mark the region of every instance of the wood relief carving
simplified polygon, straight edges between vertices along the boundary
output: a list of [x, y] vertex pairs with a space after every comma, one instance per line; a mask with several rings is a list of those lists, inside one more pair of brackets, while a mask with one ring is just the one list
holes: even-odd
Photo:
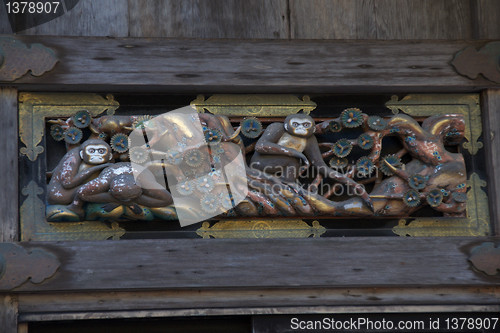
[[[268, 101], [261, 95], [225, 98], [226, 94], [206, 98], [199, 96], [186, 108], [191, 112], [188, 118], [176, 117], [164, 118], [172, 112], [123, 113], [113, 96], [102, 97], [90, 94], [21, 94], [20, 137], [27, 147], [21, 147], [21, 153], [29, 147], [41, 148], [37, 155], [25, 154], [25, 162], [33, 171], [44, 170], [38, 181], [24, 182], [21, 221], [23, 240], [68, 239], [118, 239], [132, 228], [139, 230], [143, 224], [151, 233], [160, 228], [192, 237], [220, 238], [259, 237], [330, 237], [350, 228], [351, 220], [359, 231], [360, 225], [373, 231], [384, 222], [385, 232], [404, 236], [461, 235], [487, 235], [490, 229], [485, 183], [478, 174], [465, 167], [482, 148], [480, 111], [477, 95], [409, 95], [403, 98], [392, 97], [378, 113], [353, 107], [316, 112], [314, 103], [307, 97], [284, 96], [272, 95]], [[236, 178], [220, 171], [240, 154], [244, 164], [229, 168], [238, 172]], [[233, 189], [234, 184], [247, 190], [241, 198]], [[198, 217], [195, 222], [183, 224], [181, 216]], [[142, 145], [132, 144], [135, 132], [144, 141]], [[178, 229], [182, 226], [203, 221], [194, 229]], [[36, 125], [36, 135], [27, 128]], [[52, 166], [44, 169], [45, 162]]]
[[30, 71], [32, 76], [40, 76], [48, 71], [52, 70], [58, 61], [58, 59], [53, 50], [40, 44], [33, 44], [29, 47], [19, 40], [12, 37], [0, 37], [0, 81], [11, 82], [25, 75]]
[[[204, 113], [198, 115], [204, 131], [204, 136], [210, 150], [210, 158], [229, 164], [235, 151], [226, 150], [219, 144], [232, 141], [245, 152], [247, 164], [243, 172], [249, 191], [244, 201], [235, 206], [221, 200], [221, 190], [230, 185], [218, 174], [210, 171], [210, 164], [202, 164], [205, 148], [180, 150], [179, 143], [196, 144], [190, 141], [189, 124], [182, 119], [174, 120], [163, 127], [158, 124], [149, 125], [155, 118], [140, 116], [107, 116], [93, 117], [86, 111], [79, 111], [71, 117], [52, 120], [51, 135], [57, 141], [65, 142], [67, 152], [53, 172], [47, 188], [48, 197], [47, 217], [49, 221], [78, 221], [97, 219], [176, 219], [178, 210], [185, 209], [194, 214], [213, 211], [215, 206], [226, 205], [224, 216], [253, 217], [267, 217], [288, 216], [301, 217], [321, 215], [342, 216], [406, 216], [427, 205], [446, 216], [465, 216], [466, 200], [466, 172], [463, 156], [445, 148], [461, 144], [466, 126], [461, 114], [448, 114], [428, 117], [421, 124], [410, 116], [401, 114], [386, 118], [370, 116], [355, 108], [345, 109], [338, 117], [317, 123], [310, 115], [296, 114], [287, 116], [283, 122], [272, 121], [264, 125], [257, 117], [246, 118], [238, 125], [231, 124], [230, 118]], [[172, 184], [165, 188], [161, 186], [165, 168], [176, 169], [178, 179], [184, 179], [176, 185], [175, 192], [193, 198], [194, 202], [188, 207], [173, 207]], [[129, 149], [129, 136], [133, 129], [145, 125], [149, 130], [149, 145]], [[163, 150], [150, 148], [166, 131], [177, 129], [175, 147], [170, 145]], [[388, 153], [383, 143], [385, 137], [395, 137], [402, 148]], [[140, 179], [135, 178], [132, 162], [138, 163], [145, 169]]]

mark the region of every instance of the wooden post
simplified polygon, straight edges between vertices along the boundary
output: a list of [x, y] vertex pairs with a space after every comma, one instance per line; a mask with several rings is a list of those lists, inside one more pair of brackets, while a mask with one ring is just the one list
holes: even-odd
[[0, 132], [2, 136], [0, 139], [0, 168], [2, 175], [0, 178], [0, 212], [2, 212], [0, 219], [0, 242], [10, 242], [18, 240], [18, 211], [19, 207], [18, 202], [18, 172], [17, 127], [17, 90], [12, 88], [6, 88], [0, 87], [0, 120]]
[[0, 296], [0, 332], [5, 333], [17, 333], [18, 331], [17, 321], [18, 315], [18, 304], [17, 299], [9, 295]]
[[0, 212], [2, 212], [0, 218], [0, 242], [18, 241], [18, 138], [17, 90], [13, 88], [8, 88], [0, 87], [0, 127], [0, 132], [2, 136], [0, 139], [0, 169], [2, 173], [0, 180]]
[[490, 203], [491, 219], [495, 235], [500, 235], [500, 196], [498, 192], [500, 189], [500, 130], [500, 89], [488, 89], [483, 92], [482, 97], [484, 125], [485, 130], [483, 134], [487, 156], [488, 192]]

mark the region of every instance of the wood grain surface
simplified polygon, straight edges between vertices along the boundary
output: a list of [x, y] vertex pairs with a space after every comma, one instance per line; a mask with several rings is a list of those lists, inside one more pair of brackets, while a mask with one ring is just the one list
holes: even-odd
[[319, 307], [328, 307], [343, 306], [347, 307], [366, 306], [378, 307], [402, 304], [416, 306], [425, 306], [431, 304], [442, 306], [464, 306], [472, 304], [498, 305], [498, 298], [500, 294], [500, 287], [458, 287], [411, 288], [403, 286], [395, 288], [336, 288], [332, 287], [312, 288], [296, 288], [292, 290], [284, 288], [276, 288], [214, 289], [210, 290], [202, 289], [187, 289], [144, 291], [99, 292], [46, 294], [42, 293], [22, 293], [18, 295], [19, 303], [19, 311], [23, 317], [35, 314], [88, 312], [173, 310], [178, 309], [191, 309], [196, 310], [212, 308], [258, 308], [311, 307], [313, 313]]
[[19, 36], [27, 44], [38, 42], [55, 50], [60, 60], [53, 70], [38, 78], [26, 75], [16, 81], [16, 85], [32, 90], [79, 91], [126, 91], [210, 93], [217, 92], [233, 93], [272, 92], [292, 92], [303, 93], [318, 92], [331, 93], [354, 92], [360, 93], [383, 92], [452, 92], [475, 91], [496, 85], [482, 77], [472, 80], [457, 74], [449, 63], [455, 53], [467, 46], [481, 46], [482, 42], [442, 41], [302, 41], [258, 40], [253, 41], [223, 40], [176, 40], [164, 39], [75, 37]]
[[206, 288], [254, 288], [357, 287], [423, 287], [494, 286], [499, 280], [475, 272], [468, 261], [470, 248], [488, 239], [476, 238], [381, 238], [377, 237], [361, 238], [346, 238], [305, 239], [213, 240], [151, 240], [88, 242], [24, 243], [25, 248], [40, 247], [55, 254], [61, 262], [60, 270], [51, 278], [40, 284], [25, 283], [15, 291], [111, 291], [128, 290]]
[[18, 310], [17, 305], [18, 305], [16, 297], [9, 295], [4, 295], [0, 294], [0, 332], [5, 333], [17, 333], [18, 329]]
[[[80, 0], [75, 8], [63, 16], [42, 25], [20, 32], [27, 35], [96, 36], [131, 37], [223, 38], [306, 39], [450, 39], [500, 39], [500, 1], [494, 0], [275, 0], [271, 1], [261, 0], [238, 1], [234, 0], [216, 0], [212, 1], [194, 0], [177, 1], [173, 0]], [[0, 33], [11, 33], [4, 6], [0, 6]]]
[[256, 1], [222, 0], [207, 1], [201, 0], [188, 0], [184, 1], [168, 0], [129, 0], [130, 26], [130, 37], [176, 37], [199, 38], [264, 38], [277, 39], [288, 38], [288, 23], [287, 0], [276, 0], [272, 1], [260, 0]]
[[12, 88], [0, 87], [0, 117], [2, 120], [0, 123], [0, 134], [3, 136], [0, 140], [0, 166], [0, 210], [1, 214], [0, 231], [0, 242], [18, 241], [18, 143], [18, 125], [17, 102], [17, 90]]
[[80, 0], [76, 6], [62, 16], [46, 23], [20, 32], [20, 34], [27, 35], [47, 35], [70, 36], [98, 36], [127, 37], [129, 24], [128, 4], [127, 0]]
[[471, 14], [474, 18], [473, 23], [473, 38], [478, 39], [500, 39], [500, 1], [496, 0], [471, 0]]
[[488, 192], [492, 223], [495, 229], [495, 234], [500, 236], [500, 195], [498, 192], [500, 189], [500, 89], [490, 89], [483, 92], [482, 97], [484, 124], [483, 138], [485, 144], [485, 148], [487, 152], [486, 156], [488, 180]]

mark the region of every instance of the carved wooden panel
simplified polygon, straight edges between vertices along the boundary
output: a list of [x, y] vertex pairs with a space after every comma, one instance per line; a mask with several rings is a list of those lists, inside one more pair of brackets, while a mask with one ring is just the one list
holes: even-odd
[[[22, 159], [21, 227], [23, 240], [184, 237], [191, 238], [233, 238], [320, 237], [362, 235], [487, 235], [490, 231], [485, 179], [482, 167], [481, 117], [478, 96], [473, 94], [378, 96], [213, 95], [209, 96], [102, 96], [94, 94], [20, 94], [20, 151]], [[238, 176], [247, 189], [238, 201], [225, 172], [222, 176], [216, 166], [229, 164], [239, 149], [246, 160]], [[168, 112], [190, 104], [191, 118], [163, 118]], [[196, 220], [196, 224], [180, 227], [177, 220], [186, 214], [209, 217]], [[137, 131], [147, 139], [143, 146], [134, 146], [131, 139]], [[146, 170], [149, 178], [136, 178], [136, 167]], [[196, 123], [201, 128], [199, 137], [189, 126]], [[170, 171], [177, 178], [166, 181]], [[202, 141], [206, 146], [192, 146]], [[95, 155], [100, 161], [89, 160]]]

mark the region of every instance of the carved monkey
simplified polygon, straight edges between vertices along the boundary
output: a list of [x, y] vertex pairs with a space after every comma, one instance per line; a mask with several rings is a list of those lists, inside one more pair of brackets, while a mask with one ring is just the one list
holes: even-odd
[[94, 179], [79, 187], [72, 203], [68, 209], [83, 217], [83, 206], [85, 202], [107, 203], [106, 210], [111, 210], [120, 205], [124, 205], [128, 206], [136, 213], [143, 211], [136, 205], [141, 205], [149, 207], [165, 207], [172, 204], [173, 200], [170, 192], [157, 182], [153, 174], [149, 170], [144, 169], [140, 172], [136, 169], [135, 175], [131, 163], [127, 162], [120, 162], [108, 167], [102, 171], [98, 178]]
[[310, 164], [318, 169], [318, 172], [324, 176], [335, 180], [346, 185], [354, 187], [371, 210], [373, 210], [373, 206], [370, 198], [364, 187], [346, 176], [328, 167], [322, 157], [317, 140], [314, 134], [316, 128], [313, 118], [305, 114], [294, 114], [286, 117], [284, 123], [273, 123], [267, 127], [261, 138], [257, 142], [254, 155], [252, 156], [250, 166], [270, 174], [278, 176], [288, 182], [295, 182], [303, 169], [308, 168]]
[[113, 163], [108, 163], [112, 157], [111, 147], [105, 141], [97, 139], [91, 139], [86, 141], [79, 146], [66, 153], [54, 170], [50, 181], [47, 187], [48, 191], [48, 203], [52, 205], [55, 204], [66, 205], [71, 203], [78, 187], [90, 179], [103, 169], [111, 165]]

